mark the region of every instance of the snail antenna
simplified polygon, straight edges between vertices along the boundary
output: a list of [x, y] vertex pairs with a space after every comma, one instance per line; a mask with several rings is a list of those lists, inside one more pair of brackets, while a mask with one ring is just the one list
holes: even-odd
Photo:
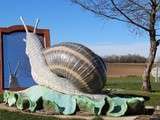
[[36, 22], [34, 28], [33, 34], [34, 33], [36, 33], [36, 31], [39, 21], [38, 17], [36, 20]]
[[22, 16], [20, 16], [20, 19], [21, 21], [24, 26], [26, 32], [28, 33], [28, 30], [26, 25], [25, 24]]

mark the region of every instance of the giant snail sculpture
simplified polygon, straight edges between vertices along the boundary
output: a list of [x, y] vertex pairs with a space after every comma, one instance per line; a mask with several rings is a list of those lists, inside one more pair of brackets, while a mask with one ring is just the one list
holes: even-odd
[[53, 46], [52, 48], [44, 49], [40, 40], [36, 34], [36, 30], [39, 20], [37, 19], [34, 29], [33, 33], [29, 32], [26, 26], [22, 17], [19, 18], [22, 22], [24, 26], [26, 33], [26, 54], [28, 55], [31, 66], [31, 73], [33, 78], [37, 84], [45, 86], [57, 91], [70, 94], [91, 93], [91, 94], [96, 93], [100, 93], [105, 84], [106, 80], [106, 68], [105, 64], [101, 58], [89, 49], [86, 47], [80, 44], [68, 42], [61, 43]]
[[101, 94], [101, 93], [106, 81], [106, 68], [105, 64], [101, 58], [86, 47], [80, 44], [68, 42], [62, 43], [55, 45], [51, 48], [44, 49], [41, 42], [39, 38], [36, 34], [36, 30], [39, 20], [37, 20], [34, 29], [33, 33], [29, 32], [26, 26], [22, 17], [21, 16], [21, 20], [24, 26], [26, 33], [26, 39], [24, 40], [26, 43], [26, 53], [29, 59], [31, 67], [31, 73], [33, 78], [38, 85], [33, 86], [24, 90], [16, 92], [14, 91], [4, 91], [4, 102], [10, 106], [16, 105], [19, 110], [28, 109], [32, 112], [36, 111], [42, 105], [44, 109], [46, 105], [47, 106], [53, 110], [51, 111], [55, 111], [59, 114], [65, 114], [70, 115], [74, 114], [79, 110], [86, 111], [92, 114], [100, 115], [103, 114], [111, 116], [121, 116], [130, 111], [135, 113], [143, 110], [145, 100], [141, 97], [130, 97], [132, 98], [113, 96], [113, 97], [108, 94]]

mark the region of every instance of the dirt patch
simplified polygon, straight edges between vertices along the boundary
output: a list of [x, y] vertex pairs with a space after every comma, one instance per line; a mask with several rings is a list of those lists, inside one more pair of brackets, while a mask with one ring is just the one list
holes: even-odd
[[110, 77], [119, 77], [134, 76], [142, 76], [145, 66], [145, 64], [143, 63], [108, 63], [107, 66], [107, 76]]

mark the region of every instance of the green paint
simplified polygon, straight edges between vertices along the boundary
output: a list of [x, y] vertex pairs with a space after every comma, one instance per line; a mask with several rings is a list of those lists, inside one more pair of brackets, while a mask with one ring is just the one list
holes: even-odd
[[60, 107], [54, 102], [48, 101], [49, 100], [45, 101], [44, 99], [43, 103], [43, 107], [44, 111], [50, 111], [55, 113], [56, 114], [60, 114], [64, 111], [61, 111]]
[[128, 99], [124, 98], [116, 97], [110, 98], [108, 97], [107, 99], [109, 103], [109, 108], [107, 114], [109, 116], [121, 116], [125, 114], [127, 110], [127, 105], [126, 100]]
[[75, 100], [76, 99], [78, 107], [80, 108], [80, 110], [89, 112], [93, 114], [100, 115], [101, 113], [101, 111], [103, 107], [105, 104], [105, 100], [103, 99], [96, 101], [98, 100], [94, 100], [89, 98], [85, 96], [74, 96]]
[[106, 95], [105, 97], [101, 97], [104, 99], [92, 99], [86, 96], [73, 95], [69, 95], [54, 91], [46, 87], [42, 86], [36, 85], [20, 92], [16, 92], [6, 91], [4, 93], [4, 102], [9, 104], [9, 106], [11, 106], [16, 105], [18, 109], [23, 110], [29, 108], [30, 111], [33, 112], [37, 110], [42, 109], [49, 111], [53, 111], [54, 113], [61, 114], [70, 115], [75, 113], [77, 106], [80, 110], [88, 112], [92, 114], [97, 115], [105, 114], [109, 116], [116, 116], [114, 117], [126, 115], [125, 114], [125, 113], [134, 111], [136, 114], [136, 110], [140, 110], [139, 106], [141, 106], [141, 109], [144, 104], [144, 99], [139, 97], [130, 98], [114, 97], [110, 97]]

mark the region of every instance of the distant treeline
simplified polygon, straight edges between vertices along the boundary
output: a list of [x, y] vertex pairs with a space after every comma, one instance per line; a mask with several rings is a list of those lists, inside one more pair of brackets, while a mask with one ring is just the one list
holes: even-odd
[[147, 59], [145, 57], [138, 55], [133, 55], [129, 54], [127, 55], [119, 55], [121, 56], [116, 55], [106, 56], [103, 58], [105, 62], [110, 63], [145, 63]]

